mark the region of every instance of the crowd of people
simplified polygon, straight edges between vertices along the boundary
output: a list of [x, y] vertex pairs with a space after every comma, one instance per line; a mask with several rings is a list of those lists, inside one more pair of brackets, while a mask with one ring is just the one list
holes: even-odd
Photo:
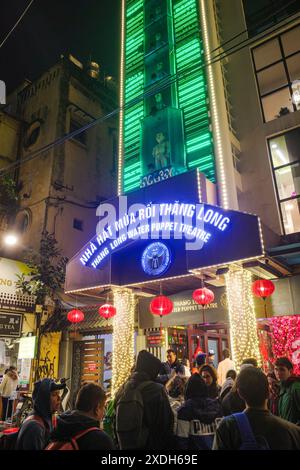
[[[266, 374], [259, 368], [255, 358], [245, 359], [236, 372], [228, 350], [223, 351], [224, 358], [219, 364], [216, 371], [208, 355], [199, 353], [192, 368], [187, 360], [179, 361], [174, 350], [170, 349], [167, 353], [167, 361], [163, 363], [146, 350], [140, 352], [130, 376], [110, 402], [106, 404], [106, 395], [100, 385], [93, 383], [84, 384], [76, 395], [74, 410], [59, 415], [53, 420], [60, 407], [60, 389], [65, 386], [50, 379], [43, 379], [35, 384], [33, 394], [34, 411], [25, 421], [18, 434], [15, 449], [20, 450], [42, 450], [73, 449], [86, 450], [143, 449], [161, 451], [178, 449], [185, 450], [294, 449], [300, 449], [300, 377], [293, 374], [293, 365], [288, 358], [282, 357], [276, 360], [273, 371]], [[9, 370], [2, 389], [7, 387], [7, 380], [14, 380], [14, 371]], [[100, 428], [104, 422], [104, 431]]]

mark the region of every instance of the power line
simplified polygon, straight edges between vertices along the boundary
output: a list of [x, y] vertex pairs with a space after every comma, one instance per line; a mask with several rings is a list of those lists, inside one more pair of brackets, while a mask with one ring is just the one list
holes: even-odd
[[19, 18], [15, 24], [12, 28], [8, 33], [2, 42], [1, 41], [0, 48], [2, 47], [13, 32], [21, 21], [31, 6], [34, 1], [35, 0], [31, 0]]
[[[263, 36], [245, 39], [238, 44], [220, 53], [212, 59], [209, 63], [205, 63], [196, 67], [192, 65], [181, 72], [167, 77], [159, 82], [159, 84], [150, 88], [147, 92], [136, 97], [129, 102], [122, 108], [119, 107], [105, 115], [95, 119], [84, 126], [69, 133], [64, 136], [59, 138], [30, 154], [26, 158], [17, 161], [0, 170], [0, 177], [9, 173], [14, 169], [38, 157], [55, 146], [61, 145], [67, 141], [88, 130], [98, 124], [102, 123], [118, 114], [121, 110], [124, 111], [134, 106], [145, 99], [154, 95], [162, 91], [192, 72], [194, 74], [199, 72], [233, 54], [251, 45], [257, 41], [263, 39], [269, 35], [269, 30]], [[300, 14], [285, 23], [285, 26], [300, 18]], [[272, 33], [282, 28], [282, 24], [272, 30]]]

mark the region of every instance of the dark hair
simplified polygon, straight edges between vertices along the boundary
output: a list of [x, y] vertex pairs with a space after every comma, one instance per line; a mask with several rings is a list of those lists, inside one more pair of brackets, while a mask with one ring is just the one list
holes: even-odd
[[269, 388], [267, 378], [265, 374], [259, 369], [254, 367], [249, 367], [241, 371], [237, 377], [236, 384], [237, 389], [239, 394], [245, 401], [247, 405], [251, 407], [262, 406], [266, 400], [269, 396]]
[[243, 360], [241, 365], [249, 364], [257, 368], [258, 367], [258, 363], [256, 358], [250, 357], [251, 358], [247, 358]]
[[169, 353], [174, 353], [177, 357], [177, 354], [174, 349], [168, 349], [167, 351], [167, 355]]
[[214, 384], [217, 383], [217, 372], [214, 367], [210, 366], [212, 365], [205, 364], [204, 365], [200, 367], [199, 372], [200, 376], [201, 375], [203, 371], [207, 371], [212, 377], [213, 378], [213, 382]]
[[291, 361], [288, 358], [284, 357], [279, 357], [281, 358], [277, 358], [274, 365], [278, 367], [278, 366], [285, 367], [289, 370], [291, 370], [293, 369], [293, 365]]
[[236, 371], [231, 369], [232, 370], [228, 370], [226, 374], [226, 379], [230, 377], [231, 378], [234, 380], [236, 379], [237, 375]]
[[12, 371], [16, 371], [17, 369], [18, 368], [14, 366], [10, 366], [8, 370]]
[[86, 412], [95, 412], [96, 408], [105, 401], [106, 395], [102, 387], [97, 384], [93, 383], [89, 383], [82, 386], [77, 395], [75, 408], [79, 411]]
[[223, 358], [225, 359], [230, 357], [230, 352], [228, 348], [225, 348], [222, 353], [223, 354]]

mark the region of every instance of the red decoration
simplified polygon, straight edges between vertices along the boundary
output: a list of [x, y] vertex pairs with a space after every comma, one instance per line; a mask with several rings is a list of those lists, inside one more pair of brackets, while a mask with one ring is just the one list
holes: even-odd
[[203, 306], [207, 305], [214, 301], [214, 293], [210, 290], [204, 287], [205, 288], [200, 288], [194, 291], [193, 294], [193, 298], [195, 302]]
[[288, 316], [274, 317], [269, 320], [271, 326], [272, 346], [275, 361], [277, 357], [288, 357], [294, 365], [294, 372], [296, 375], [300, 375], [300, 315]]
[[255, 295], [264, 299], [264, 300], [268, 297], [272, 295], [275, 289], [275, 287], [272, 281], [263, 279], [264, 280], [259, 280], [255, 281], [252, 285], [252, 290], [254, 294]]
[[159, 295], [152, 300], [150, 304], [150, 312], [155, 315], [159, 315], [161, 317], [165, 315], [167, 315], [171, 313], [173, 309], [173, 303], [168, 297], [161, 295]]
[[67, 319], [72, 323], [78, 323], [84, 320], [84, 313], [81, 311], [77, 309], [72, 309], [74, 310], [69, 311], [67, 315]]
[[210, 290], [204, 287], [202, 288], [196, 289], [193, 293], [193, 298], [195, 302], [203, 306], [203, 323], [205, 323], [205, 319], [204, 308], [207, 304], [208, 305], [214, 301], [214, 293]]
[[116, 308], [112, 305], [107, 303], [100, 306], [100, 307], [98, 311], [100, 316], [107, 320], [110, 318], [111, 318], [116, 315]]

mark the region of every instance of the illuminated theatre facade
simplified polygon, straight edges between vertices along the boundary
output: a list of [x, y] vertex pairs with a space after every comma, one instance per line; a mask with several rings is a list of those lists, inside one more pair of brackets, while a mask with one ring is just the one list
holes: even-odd
[[[139, 350], [146, 348], [164, 361], [167, 347], [175, 348], [180, 358], [186, 357], [192, 360], [196, 350], [215, 350], [217, 360], [221, 360], [221, 352], [226, 346], [230, 347], [237, 368], [245, 357], [254, 356], [260, 359], [254, 303], [251, 288], [253, 275], [247, 268], [253, 260], [264, 259], [263, 238], [259, 218], [255, 215], [239, 211], [236, 185], [224, 93], [220, 80], [218, 64], [210, 64], [210, 47], [211, 23], [205, 0], [122, 0], [122, 23], [119, 149], [118, 182], [118, 196], [100, 205], [98, 209], [99, 222], [94, 236], [68, 264], [65, 289], [67, 293], [102, 298], [108, 297], [118, 312], [113, 319], [112, 389], [114, 393], [127, 377]], [[152, 299], [161, 293], [173, 301], [173, 312], [163, 318], [150, 314], [149, 306]], [[214, 292], [214, 300], [205, 310], [193, 300], [193, 290], [205, 286]]]

